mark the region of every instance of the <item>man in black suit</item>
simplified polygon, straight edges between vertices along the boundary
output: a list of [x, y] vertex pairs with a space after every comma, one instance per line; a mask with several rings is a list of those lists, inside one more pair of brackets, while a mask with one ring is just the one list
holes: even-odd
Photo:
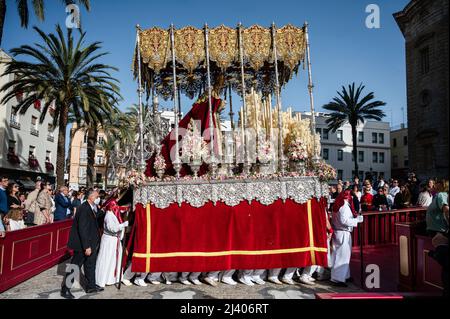
[[[84, 271], [87, 282], [86, 293], [92, 293], [104, 290], [96, 285], [95, 276], [95, 270], [97, 255], [100, 243], [99, 225], [97, 219], [97, 199], [99, 195], [97, 190], [90, 190], [86, 194], [87, 200], [78, 207], [73, 222], [68, 243], [68, 248], [73, 249], [74, 252], [71, 263], [81, 274], [81, 266], [84, 266]], [[72, 272], [65, 274], [61, 291], [61, 296], [68, 299], [73, 299], [74, 297], [70, 290], [73, 282], [68, 282], [68, 277]]]

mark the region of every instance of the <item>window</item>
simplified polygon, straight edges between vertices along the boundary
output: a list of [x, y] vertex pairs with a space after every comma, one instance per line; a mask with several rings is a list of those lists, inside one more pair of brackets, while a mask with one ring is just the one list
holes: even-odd
[[32, 115], [31, 122], [31, 127], [30, 132], [32, 135], [39, 136], [38, 125], [38, 121], [37, 117], [33, 116]]
[[12, 109], [10, 119], [10, 126], [13, 128], [20, 129], [19, 114], [16, 109]]
[[86, 183], [86, 177], [87, 173], [86, 175], [87, 168], [85, 167], [79, 167], [79, 182], [82, 183]]
[[343, 131], [341, 130], [337, 130], [337, 140], [339, 141], [343, 141]]
[[323, 158], [324, 160], [328, 160], [329, 158], [329, 149], [325, 148], [323, 150]]
[[323, 129], [323, 132], [322, 139], [327, 140], [328, 140], [329, 136], [329, 130], [327, 129]]
[[80, 163], [87, 163], [87, 149], [85, 148], [81, 148], [80, 153]]
[[420, 64], [421, 74], [423, 75], [428, 73], [429, 71], [429, 47], [426, 47], [420, 50], [420, 60], [421, 66]]
[[404, 159], [404, 166], [407, 167], [409, 166], [409, 161], [407, 156], [405, 156]]
[[385, 156], [384, 152], [380, 152], [379, 155], [379, 163], [384, 163], [385, 160]]
[[99, 145], [103, 145], [104, 141], [104, 137], [103, 136], [99, 136], [98, 139], [98, 143]]
[[379, 144], [384, 144], [384, 133], [379, 133], [378, 136]]
[[364, 142], [364, 132], [360, 131], [362, 132], [358, 132], [358, 141], [360, 142]]
[[54, 128], [52, 124], [50, 122], [48, 125], [48, 129], [47, 140], [51, 142], [55, 141], [54, 140]]
[[370, 172], [372, 173], [373, 180], [376, 180], [378, 177], [378, 173], [375, 171]]
[[87, 144], [88, 140], [88, 134], [87, 131], [84, 135], [83, 143], [86, 144]]
[[100, 165], [103, 164], [103, 155], [97, 155], [96, 162], [96, 164]]
[[393, 163], [392, 162], [393, 168], [398, 168], [398, 156], [396, 155], [394, 155], [392, 159]]
[[322, 136], [322, 132], [321, 128], [316, 128], [316, 134], [319, 134], [321, 137], [322, 139], [322, 137], [321, 134]]
[[338, 149], [337, 154], [338, 161], [343, 161], [343, 150], [339, 150]]
[[337, 178], [338, 180], [342, 180], [343, 178], [343, 170], [337, 170]]
[[403, 144], [404, 146], [408, 145], [408, 138], [409, 137], [405, 136], [403, 138]]
[[29, 149], [29, 156], [35, 156], [35, 146], [31, 146], [30, 144]]
[[102, 181], [102, 174], [100, 173], [96, 173], [96, 183], [101, 183]]
[[377, 152], [373, 152], [373, 163], [378, 163], [378, 153]]
[[372, 143], [378, 143], [378, 137], [377, 133], [372, 133]]
[[364, 162], [364, 151], [359, 151], [358, 154], [358, 162]]
[[395, 138], [393, 138], [393, 146], [394, 148], [397, 147], [397, 139]]
[[47, 162], [51, 162], [51, 151], [48, 151], [47, 149], [46, 154], [46, 160]]

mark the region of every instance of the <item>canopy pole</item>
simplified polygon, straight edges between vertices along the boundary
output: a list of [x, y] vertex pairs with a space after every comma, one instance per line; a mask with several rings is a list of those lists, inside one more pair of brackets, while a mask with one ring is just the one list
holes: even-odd
[[138, 70], [138, 90], [137, 88], [138, 96], [138, 107], [139, 112], [138, 116], [139, 118], [139, 138], [140, 154], [140, 158], [139, 169], [144, 172], [146, 165], [144, 158], [144, 143], [143, 115], [142, 96], [143, 92], [141, 72], [141, 65], [140, 42], [140, 26], [138, 23], [136, 26], [136, 36], [137, 48]]
[[228, 173], [231, 177], [233, 174], [232, 167], [234, 166], [237, 161], [236, 158], [236, 150], [235, 133], [234, 116], [232, 98], [232, 91], [231, 84], [229, 84], [228, 89], [229, 104], [230, 110], [229, 114], [230, 118], [231, 131], [232, 135], [231, 142], [231, 162], [229, 166]]
[[173, 166], [175, 170], [177, 178], [181, 177], [180, 176], [181, 164], [179, 154], [179, 132], [178, 127], [179, 129], [178, 103], [178, 91], [177, 87], [176, 68], [175, 48], [174, 33], [174, 26], [175, 25], [171, 24], [170, 29], [170, 35], [172, 54], [172, 62], [173, 84], [173, 99], [174, 103], [173, 110], [174, 114], [175, 136], [175, 159], [173, 162]]
[[284, 155], [283, 148], [283, 130], [282, 113], [281, 115], [282, 109], [280, 91], [279, 77], [278, 66], [278, 58], [276, 36], [276, 30], [275, 23], [272, 23], [272, 32], [273, 48], [273, 52], [275, 72], [275, 88], [276, 100], [278, 112], [278, 128], [279, 132], [278, 137], [278, 151], [279, 169], [282, 174], [285, 173], [286, 165], [286, 159]]
[[[217, 173], [217, 164], [214, 152], [214, 146], [215, 134], [214, 130], [215, 130], [213, 121], [212, 98], [211, 78], [210, 73], [210, 63], [209, 58], [210, 60], [209, 49], [209, 38], [208, 25], [205, 23], [204, 29], [205, 41], [206, 60], [207, 74], [207, 88], [208, 96], [209, 118], [210, 144], [210, 167], [212, 175], [215, 176]], [[221, 124], [217, 123], [219, 125]]]
[[241, 72], [242, 99], [243, 111], [241, 114], [243, 114], [242, 122], [244, 138], [244, 161], [243, 166], [245, 174], [250, 174], [250, 167], [251, 167], [248, 156], [248, 151], [247, 146], [248, 148], [247, 115], [247, 108], [245, 95], [246, 93], [245, 75], [244, 68], [244, 53], [242, 35], [242, 24], [240, 23], [238, 24], [239, 44], [239, 53]]
[[316, 149], [315, 126], [316, 128], [315, 115], [314, 103], [313, 90], [314, 86], [312, 80], [311, 62], [310, 55], [310, 49], [308, 29], [308, 22], [304, 22], [304, 27], [306, 46], [306, 53], [308, 73], [308, 89], [310, 101], [311, 121], [310, 123], [311, 127], [311, 132], [313, 139], [313, 162], [317, 162], [320, 159]]

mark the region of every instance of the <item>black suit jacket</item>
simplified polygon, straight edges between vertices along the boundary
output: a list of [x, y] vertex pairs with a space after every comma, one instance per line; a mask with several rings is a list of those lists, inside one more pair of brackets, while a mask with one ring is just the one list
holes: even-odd
[[74, 218], [70, 234], [68, 243], [68, 247], [76, 251], [83, 251], [88, 248], [94, 250], [98, 248], [100, 242], [99, 225], [98, 227], [97, 217], [95, 213], [92, 209], [89, 203], [86, 201], [78, 207]]

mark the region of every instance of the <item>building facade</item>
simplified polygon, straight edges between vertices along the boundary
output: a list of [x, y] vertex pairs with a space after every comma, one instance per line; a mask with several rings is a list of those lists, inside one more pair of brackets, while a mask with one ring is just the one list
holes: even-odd
[[408, 141], [409, 163], [410, 169], [416, 173], [421, 180], [430, 177], [448, 177], [449, 173], [449, 49], [449, 0], [412, 0], [403, 10], [393, 15], [405, 39], [408, 121]]
[[[358, 164], [358, 175], [361, 180], [370, 176], [374, 179], [381, 175], [387, 180], [391, 177], [390, 129], [389, 122], [367, 121], [363, 124], [360, 124], [357, 128], [357, 138], [358, 152], [357, 156]], [[316, 132], [320, 134], [321, 138], [321, 156], [325, 161], [336, 169], [337, 175], [337, 179], [346, 180], [352, 180], [356, 173], [354, 170], [354, 165], [352, 151], [352, 137], [351, 126], [347, 123], [335, 132], [330, 131], [326, 122], [329, 115], [325, 113], [316, 113]], [[302, 113], [302, 118], [311, 118], [311, 112]]]
[[390, 139], [391, 141], [391, 163], [392, 165], [391, 170], [391, 174], [392, 178], [401, 179], [406, 179], [409, 171], [409, 166], [408, 143], [408, 127], [407, 129], [403, 123], [400, 128], [392, 130]]
[[[18, 104], [22, 96], [18, 96], [5, 104], [0, 104], [0, 174], [8, 176], [12, 180], [16, 180], [26, 188], [33, 188], [33, 181], [39, 176], [51, 182], [55, 182], [55, 173], [57, 149], [58, 132], [58, 128], [52, 126], [53, 118], [51, 115], [53, 110], [49, 108], [49, 111], [41, 124], [39, 119], [41, 115], [41, 101], [36, 101], [33, 106], [28, 109], [25, 114], [19, 114], [15, 108]], [[0, 87], [13, 80], [13, 75], [2, 76], [6, 67], [5, 62], [11, 61], [11, 57], [0, 49]], [[0, 101], [6, 93], [0, 91]]]

